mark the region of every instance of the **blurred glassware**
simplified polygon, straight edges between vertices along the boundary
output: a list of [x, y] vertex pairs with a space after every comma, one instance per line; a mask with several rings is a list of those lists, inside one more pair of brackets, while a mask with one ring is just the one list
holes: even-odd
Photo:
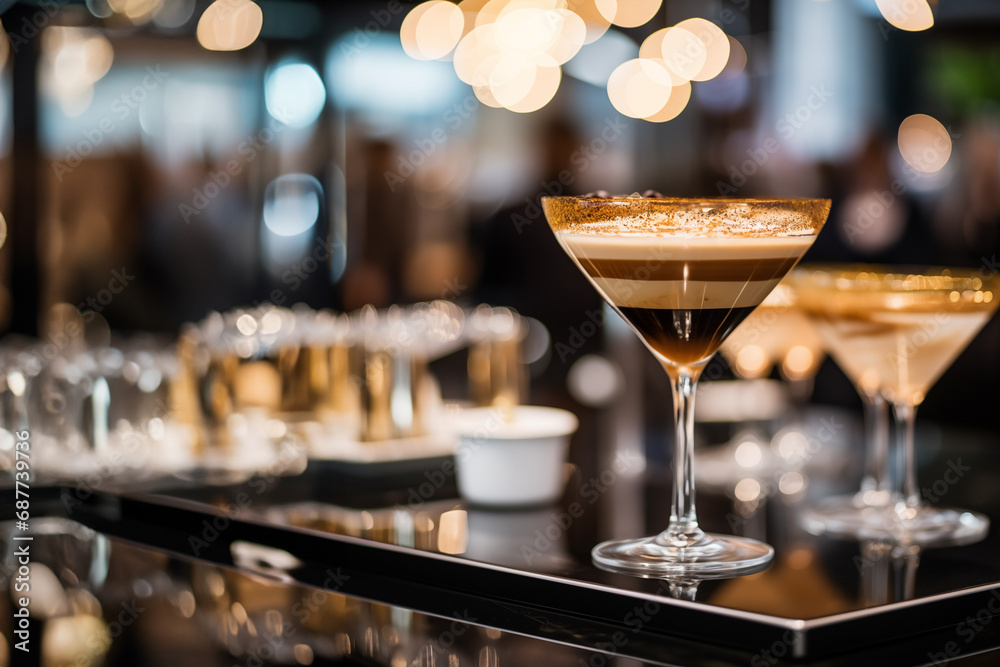
[[8, 338], [0, 348], [3, 382], [0, 403], [0, 457], [6, 457], [14, 430], [28, 430], [32, 446], [32, 474], [47, 479], [71, 479], [95, 487], [108, 480], [144, 478], [173, 470], [189, 457], [190, 434], [170, 417], [168, 386], [178, 367], [172, 350], [154, 338], [138, 338], [117, 342], [116, 346], [93, 349]]
[[350, 316], [348, 367], [350, 380], [356, 393], [353, 400], [357, 407], [357, 430], [354, 436], [360, 442], [377, 443], [438, 435], [443, 431], [440, 387], [428, 369], [428, 362], [458, 349], [463, 344], [464, 312], [451, 302], [439, 300], [405, 307], [393, 306], [382, 312], [368, 305]]
[[743, 379], [759, 379], [770, 374], [772, 367], [777, 366], [782, 376], [790, 385], [793, 395], [802, 400], [808, 399], [811, 393], [812, 381], [825, 356], [822, 339], [798, 303], [796, 292], [787, 277], [762, 302], [730, 335], [722, 344], [720, 351], [735, 374]]
[[468, 361], [469, 389], [470, 397], [474, 405], [480, 407], [497, 406], [507, 411], [527, 402], [527, 378], [522, 360], [521, 346], [528, 329], [525, 320], [512, 309], [503, 307], [494, 308], [487, 305], [481, 305], [470, 314], [468, 326], [471, 344]]
[[302, 436], [315, 458], [370, 459], [365, 447], [377, 444], [378, 458], [412, 457], [404, 443], [414, 444], [442, 433], [440, 389], [427, 367], [429, 361], [463, 346], [464, 312], [452, 303], [443, 300], [377, 311], [371, 305], [349, 314], [337, 314], [296, 306], [292, 310], [269, 305], [212, 314], [199, 324], [186, 327], [177, 346], [182, 369], [176, 395], [177, 412], [198, 431], [200, 448], [222, 454], [236, 447], [237, 430], [244, 435]]
[[793, 270], [789, 277], [790, 284], [799, 296], [803, 309], [822, 337], [826, 349], [854, 385], [862, 401], [864, 416], [864, 469], [860, 490], [852, 495], [826, 499], [823, 504], [824, 519], [814, 515], [829, 530], [841, 531], [850, 536], [873, 508], [889, 502], [890, 484], [888, 465], [889, 423], [888, 404], [883, 396], [879, 373], [866, 348], [869, 342], [865, 335], [865, 323], [841, 316], [844, 304], [860, 293], [845, 292], [831, 297], [829, 283], [840, 275], [849, 276], [864, 271], [884, 271], [884, 267], [868, 266], [815, 266], [803, 265]]
[[[41, 665], [101, 666], [114, 638], [105, 615], [105, 605], [123, 602], [100, 594], [109, 573], [110, 545], [108, 538], [72, 521], [59, 518], [32, 517], [31, 522], [31, 542], [16, 541], [14, 522], [0, 524], [5, 544], [0, 562], [0, 587], [8, 592], [13, 610], [21, 609], [18, 600], [26, 595], [30, 598], [30, 617], [34, 627], [29, 627], [31, 653], [42, 656]], [[18, 550], [25, 544], [30, 545], [30, 563], [26, 565]], [[121, 618], [131, 623], [136, 617], [122, 614]], [[24, 567], [28, 570], [27, 576], [22, 576]], [[19, 664], [14, 660], [3, 664]]]
[[986, 516], [965, 510], [931, 507], [922, 500], [917, 482], [914, 443], [915, 412], [931, 387], [991, 318], [1000, 304], [1000, 277], [968, 269], [933, 269], [920, 272], [898, 267], [884, 267], [878, 270], [853, 269], [831, 270], [814, 269], [803, 277], [802, 297], [841, 349], [837, 360], [860, 385], [878, 386], [884, 399], [892, 403], [896, 422], [895, 465], [885, 465], [891, 479], [890, 494], [879, 505], [860, 509], [837, 498], [819, 506], [805, 517], [809, 531], [897, 541], [906, 544], [966, 544], [984, 538], [990, 524]]
[[13, 469], [16, 433], [29, 429], [29, 392], [42, 368], [41, 358], [29, 347], [27, 341], [7, 339], [0, 349], [0, 471], [9, 472]]

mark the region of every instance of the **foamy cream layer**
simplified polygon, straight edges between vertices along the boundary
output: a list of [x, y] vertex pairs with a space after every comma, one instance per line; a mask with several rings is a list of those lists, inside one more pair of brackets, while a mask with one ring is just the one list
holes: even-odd
[[620, 307], [680, 309], [751, 307], [758, 305], [812, 244], [815, 236], [765, 238], [712, 238], [657, 235], [610, 236], [583, 234], [558, 233], [557, 237], [582, 270], [609, 301]]

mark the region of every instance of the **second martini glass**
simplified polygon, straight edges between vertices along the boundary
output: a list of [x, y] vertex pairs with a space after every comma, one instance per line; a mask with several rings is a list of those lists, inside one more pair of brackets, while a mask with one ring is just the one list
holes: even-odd
[[838, 284], [848, 284], [858, 275], [874, 275], [885, 267], [840, 265], [810, 266], [800, 265], [785, 279], [795, 290], [798, 300], [822, 337], [827, 350], [854, 385], [861, 399], [864, 410], [864, 473], [860, 490], [853, 494], [828, 498], [807, 510], [804, 516], [806, 527], [812, 533], [855, 538], [874, 514], [890, 501], [891, 482], [888, 470], [889, 404], [882, 395], [883, 376], [879, 371], [879, 359], [873, 359], [869, 337], [878, 333], [880, 326], [857, 316], [872, 304], [864, 300], [871, 298], [862, 290], [838, 289]]
[[813, 532], [850, 533], [868, 539], [890, 539], [909, 544], [926, 545], [965, 544], [984, 538], [990, 524], [986, 516], [965, 510], [933, 507], [922, 501], [916, 479], [914, 443], [915, 413], [928, 391], [990, 319], [1000, 304], [1000, 280], [995, 276], [981, 277], [978, 271], [967, 269], [942, 269], [916, 272], [899, 268], [884, 267], [880, 270], [813, 271], [809, 277], [809, 301], [826, 304], [823, 317], [845, 349], [838, 362], [872, 377], [871, 382], [892, 406], [896, 421], [895, 468], [890, 496], [883, 501], [884, 506], [868, 507], [852, 513], [848, 507], [839, 513], [820, 507], [810, 528]]
[[699, 526], [694, 501], [693, 448], [694, 396], [698, 376], [729, 333], [756, 308], [813, 243], [829, 212], [829, 200], [736, 200], [643, 198], [636, 195], [629, 197], [592, 198], [548, 197], [542, 200], [547, 219], [560, 244], [602, 296], [624, 318], [664, 368], [671, 380], [677, 436], [673, 459], [674, 484], [670, 524], [658, 536], [601, 543], [591, 552], [595, 564], [602, 569], [645, 577], [688, 576], [698, 578], [728, 577], [764, 569], [774, 554], [771, 546], [752, 539], [704, 533]]

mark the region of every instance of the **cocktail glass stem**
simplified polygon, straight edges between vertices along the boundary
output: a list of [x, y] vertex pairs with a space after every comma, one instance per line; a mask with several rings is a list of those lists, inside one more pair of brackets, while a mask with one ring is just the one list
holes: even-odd
[[700, 581], [696, 580], [678, 580], [674, 581], [669, 581], [669, 592], [671, 597], [677, 599], [692, 601], [696, 600], [698, 588]]
[[676, 433], [673, 463], [674, 483], [669, 527], [657, 536], [656, 542], [667, 547], [684, 548], [696, 544], [704, 539], [704, 532], [699, 528], [695, 505], [695, 486], [693, 470], [693, 438], [695, 393], [698, 379], [702, 371], [702, 367], [679, 367], [663, 364], [671, 381]]
[[860, 488], [864, 498], [871, 498], [871, 492], [888, 492], [891, 486], [888, 470], [889, 420], [887, 401], [877, 392], [859, 391], [863, 404], [866, 440], [865, 445], [865, 473]]
[[896, 460], [898, 473], [896, 477], [896, 484], [893, 490], [896, 501], [896, 513], [899, 518], [904, 520], [914, 517], [920, 505], [920, 497], [916, 479], [915, 451], [914, 442], [914, 428], [916, 416], [916, 406], [903, 403], [894, 403], [893, 410], [897, 426]]

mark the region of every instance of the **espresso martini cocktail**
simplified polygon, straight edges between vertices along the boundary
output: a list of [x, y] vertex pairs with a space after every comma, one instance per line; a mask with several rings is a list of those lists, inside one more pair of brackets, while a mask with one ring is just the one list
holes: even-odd
[[544, 212], [560, 244], [607, 302], [619, 312], [664, 367], [672, 382], [677, 435], [673, 463], [675, 481], [670, 526], [657, 537], [602, 543], [592, 553], [596, 565], [609, 570], [650, 577], [668, 576], [727, 577], [765, 568], [774, 553], [768, 545], [750, 539], [706, 534], [699, 529], [694, 504], [692, 440], [694, 391], [699, 374], [729, 333], [755, 309], [809, 248], [827, 218], [829, 200], [737, 200], [644, 198], [635, 195], [628, 197], [592, 198], [556, 197], [543, 199]]

